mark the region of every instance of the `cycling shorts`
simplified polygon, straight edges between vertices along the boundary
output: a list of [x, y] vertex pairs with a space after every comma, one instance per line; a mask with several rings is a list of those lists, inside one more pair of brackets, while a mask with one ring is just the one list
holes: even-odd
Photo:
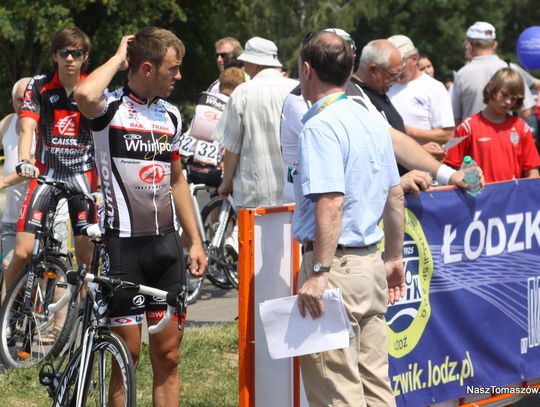
[[[175, 291], [186, 284], [186, 274], [183, 253], [178, 232], [174, 231], [163, 235], [132, 237], [123, 238], [107, 236], [105, 248], [109, 258], [109, 269], [106, 275], [113, 277], [167, 291]], [[150, 296], [146, 296], [126, 290], [119, 290], [111, 299], [108, 305], [110, 325], [115, 326], [133, 325], [142, 323], [145, 311], [148, 323], [161, 320], [165, 314], [167, 306], [166, 301]]]
[[[23, 232], [35, 233], [42, 228], [54, 193], [56, 189], [54, 186], [38, 184], [37, 179], [31, 179], [26, 198], [22, 206], [17, 226], [17, 232]], [[72, 228], [75, 236], [80, 235], [83, 227], [96, 222], [96, 214], [92, 204], [91, 205], [80, 196], [75, 196], [67, 201]], [[87, 193], [91, 193], [97, 190], [98, 179], [96, 169], [79, 174], [75, 174], [71, 177], [63, 180], [78, 186]], [[50, 178], [50, 173], [44, 175]]]

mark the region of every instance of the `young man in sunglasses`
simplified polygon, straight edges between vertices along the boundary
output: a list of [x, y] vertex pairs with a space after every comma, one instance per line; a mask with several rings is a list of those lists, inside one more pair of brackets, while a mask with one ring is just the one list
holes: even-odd
[[[233, 37], [224, 37], [215, 42], [215, 52], [216, 64], [221, 74], [225, 68], [233, 66], [239, 66], [237, 59], [239, 55], [244, 51], [239, 41]], [[208, 87], [207, 92], [219, 94], [219, 79], [217, 79]]]
[[[31, 179], [27, 196], [20, 213], [13, 259], [6, 273], [6, 285], [8, 289], [31, 256], [35, 232], [41, 228], [54, 188], [46, 185], [38, 185], [36, 178], [40, 175], [71, 182], [90, 192], [96, 190], [97, 178], [93, 159], [94, 153], [90, 130], [90, 121], [81, 115], [73, 98], [73, 90], [85, 76], [82, 72], [87, 67], [90, 41], [87, 35], [77, 27], [65, 27], [54, 34], [50, 51], [56, 66], [55, 73], [33, 76], [24, 93], [22, 106], [19, 112], [20, 122], [17, 173], [22, 176]], [[69, 200], [69, 211], [75, 238], [75, 252], [78, 264], [89, 263], [91, 252], [89, 240], [80, 234], [81, 228], [91, 222], [90, 208], [88, 203], [77, 197]], [[32, 149], [34, 134], [36, 134], [35, 153], [35, 161], [33, 160]]]

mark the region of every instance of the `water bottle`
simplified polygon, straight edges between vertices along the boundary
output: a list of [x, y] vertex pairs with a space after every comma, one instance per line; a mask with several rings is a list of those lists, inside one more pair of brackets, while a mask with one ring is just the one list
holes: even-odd
[[480, 177], [477, 165], [475, 161], [468, 155], [464, 157], [461, 169], [464, 173], [464, 181], [469, 185], [469, 189], [465, 190], [470, 196], [475, 196], [481, 192], [481, 186]]

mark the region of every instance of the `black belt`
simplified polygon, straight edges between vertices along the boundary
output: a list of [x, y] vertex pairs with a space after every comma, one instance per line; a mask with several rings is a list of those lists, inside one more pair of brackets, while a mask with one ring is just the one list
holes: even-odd
[[[338, 244], [336, 247], [336, 250], [357, 249], [364, 249], [374, 245], [362, 246], [357, 246], [355, 247]], [[314, 251], [314, 242], [312, 241], [308, 241], [304, 243], [302, 247], [303, 253]]]

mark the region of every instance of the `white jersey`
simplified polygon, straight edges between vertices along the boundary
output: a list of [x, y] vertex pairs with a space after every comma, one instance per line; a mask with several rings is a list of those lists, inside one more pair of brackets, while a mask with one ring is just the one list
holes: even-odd
[[104, 226], [107, 234], [120, 237], [133, 237], [165, 234], [178, 229], [177, 221], [170, 187], [171, 163], [179, 158], [179, 144], [181, 128], [181, 119], [178, 109], [167, 102], [158, 98], [149, 103], [137, 97], [127, 86], [105, 95], [107, 106], [103, 113], [92, 120], [92, 130], [96, 153], [96, 162], [100, 176], [105, 206]]
[[405, 124], [417, 128], [427, 130], [443, 128], [449, 128], [455, 126], [451, 100], [447, 90], [441, 82], [424, 73], [420, 77], [411, 81], [405, 85], [397, 83], [393, 85], [387, 93], [390, 98], [392, 103], [402, 117]]

